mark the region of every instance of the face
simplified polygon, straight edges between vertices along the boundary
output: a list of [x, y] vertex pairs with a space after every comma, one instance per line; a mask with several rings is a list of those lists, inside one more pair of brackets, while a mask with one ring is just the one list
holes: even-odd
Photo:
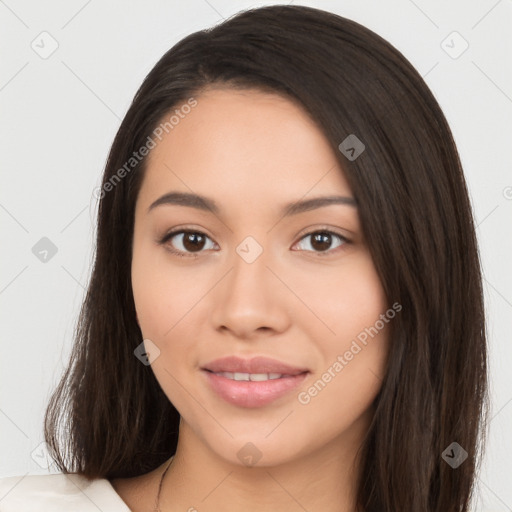
[[[372, 404], [382, 384], [388, 350], [387, 329], [392, 314], [365, 242], [353, 196], [334, 153], [321, 132], [300, 107], [278, 95], [217, 89], [208, 91], [195, 98], [197, 102], [152, 149], [136, 205], [132, 266], [132, 283], [137, 316], [148, 352], [159, 353], [150, 365], [161, 387], [181, 415], [180, 433], [228, 462], [242, 464], [247, 455], [272, 466], [330, 448], [342, 451], [364, 435], [372, 414]], [[241, 358], [233, 367], [212, 361], [229, 356]], [[274, 359], [277, 366], [248, 362], [257, 356]], [[182, 196], [166, 194], [195, 194], [205, 199], [186, 202]], [[313, 198], [342, 197], [330, 202], [305, 203]]]

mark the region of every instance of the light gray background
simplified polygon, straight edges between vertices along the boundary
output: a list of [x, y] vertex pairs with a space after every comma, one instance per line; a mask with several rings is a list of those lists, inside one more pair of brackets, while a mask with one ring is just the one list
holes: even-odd
[[[0, 476], [48, 473], [42, 435], [43, 412], [51, 392], [59, 379], [70, 351], [74, 326], [90, 272], [97, 201], [91, 192], [98, 186], [111, 142], [139, 84], [164, 52], [189, 33], [214, 25], [242, 9], [275, 3], [225, 0], [153, 1], [124, 1], [74, 0], [65, 2], [0, 0], [1, 67], [0, 78], [2, 187], [0, 193], [0, 220], [3, 232], [1, 257], [0, 290], [1, 323]], [[512, 4], [511, 0], [457, 1], [396, 0], [388, 1], [293, 2], [328, 10], [362, 23], [395, 45], [422, 74], [438, 100], [452, 128], [461, 155], [473, 204], [485, 276], [493, 407], [490, 438], [474, 510], [501, 512], [512, 510], [512, 412], [510, 320], [512, 316], [512, 227], [512, 181], [510, 148], [512, 141]], [[56, 245], [58, 252], [44, 263], [33, 254], [32, 247], [44, 236]], [[52, 44], [59, 44], [55, 52], [44, 59]], [[459, 57], [464, 42], [454, 30], [470, 45]]]

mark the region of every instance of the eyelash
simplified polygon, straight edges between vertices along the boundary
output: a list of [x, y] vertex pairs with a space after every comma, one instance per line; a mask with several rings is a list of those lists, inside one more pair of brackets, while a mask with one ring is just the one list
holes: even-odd
[[[343, 244], [334, 249], [326, 251], [304, 251], [307, 252], [312, 252], [321, 257], [329, 256], [338, 249], [342, 249], [344, 245], [352, 243], [349, 239], [339, 233], [326, 228], [322, 228], [309, 232], [301, 236], [300, 241], [309, 236], [317, 234], [323, 234], [334, 235], [344, 242]], [[157, 242], [161, 245], [164, 245], [176, 235], [189, 233], [196, 234], [209, 238], [206, 234], [198, 230], [186, 229], [181, 228], [167, 233]], [[203, 250], [196, 253], [188, 253], [174, 249], [174, 248], [167, 246], [166, 249], [173, 254], [180, 257], [188, 257], [197, 258]]]

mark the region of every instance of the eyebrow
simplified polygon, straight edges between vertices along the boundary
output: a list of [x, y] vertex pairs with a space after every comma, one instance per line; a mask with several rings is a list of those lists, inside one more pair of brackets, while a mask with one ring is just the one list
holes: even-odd
[[[165, 194], [153, 202], [148, 208], [147, 213], [148, 213], [158, 206], [163, 205], [176, 205], [189, 207], [211, 212], [216, 215], [220, 214], [220, 208], [214, 200], [194, 193], [174, 192], [170, 192]], [[290, 216], [330, 205], [338, 204], [351, 206], [357, 209], [356, 203], [354, 197], [342, 196], [321, 196], [305, 200], [289, 203], [283, 206], [281, 213], [282, 217]]]

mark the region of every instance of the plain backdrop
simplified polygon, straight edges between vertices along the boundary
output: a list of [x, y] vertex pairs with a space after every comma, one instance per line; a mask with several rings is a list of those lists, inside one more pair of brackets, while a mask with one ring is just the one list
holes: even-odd
[[[73, 331], [90, 272], [97, 201], [91, 192], [98, 186], [113, 138], [139, 84], [163, 53], [186, 35], [211, 26], [243, 9], [276, 3], [225, 0], [149, 1], [125, 1], [71, 0], [67, 2], [0, 0], [1, 65], [0, 70], [0, 130], [2, 186], [0, 190], [0, 223], [3, 230], [0, 273], [1, 340], [0, 377], [0, 476], [55, 473], [46, 456], [41, 425], [47, 400], [60, 377], [71, 349]], [[478, 498], [474, 510], [499, 512], [512, 511], [512, 345], [510, 338], [512, 310], [512, 175], [511, 171], [512, 113], [512, 4], [511, 0], [454, 1], [398, 0], [388, 1], [353, 0], [292, 2], [328, 10], [359, 22], [384, 37], [400, 50], [424, 77], [439, 102], [451, 126], [460, 152], [474, 210], [485, 278], [491, 374], [492, 420], [484, 467], [478, 482]]]

